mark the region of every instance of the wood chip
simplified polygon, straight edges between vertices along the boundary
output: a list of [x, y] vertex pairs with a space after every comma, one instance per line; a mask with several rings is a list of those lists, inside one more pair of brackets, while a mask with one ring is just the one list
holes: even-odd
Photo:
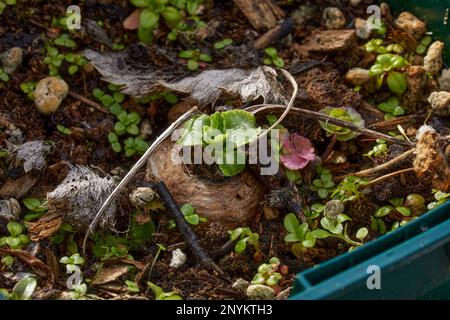
[[24, 175], [16, 179], [6, 181], [4, 185], [0, 188], [0, 197], [5, 198], [14, 198], [19, 199], [23, 197], [35, 184], [37, 182], [37, 178], [33, 177], [29, 174], [24, 174]]
[[258, 30], [265, 30], [274, 28], [277, 24], [278, 19], [284, 18], [284, 13], [282, 9], [271, 0], [234, 0], [234, 2], [240, 9], [253, 27]]
[[310, 36], [304, 40], [303, 44], [299, 45], [296, 45], [296, 50], [301, 52], [302, 51], [313, 51], [326, 52], [341, 51], [347, 49], [351, 46], [355, 44], [357, 39], [355, 30], [324, 30]]

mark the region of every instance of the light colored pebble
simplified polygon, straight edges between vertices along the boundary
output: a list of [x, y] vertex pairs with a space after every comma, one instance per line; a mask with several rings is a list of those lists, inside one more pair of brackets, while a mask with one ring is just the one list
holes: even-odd
[[327, 29], [340, 29], [344, 28], [346, 24], [346, 20], [345, 16], [342, 11], [338, 8], [334, 7], [329, 7], [323, 10], [322, 18]]
[[275, 295], [275, 291], [270, 287], [265, 285], [256, 284], [254, 285], [250, 285], [247, 289], [246, 293], [248, 297], [252, 300], [269, 300], [273, 299]]
[[178, 248], [173, 251], [172, 252], [172, 257], [169, 266], [174, 268], [178, 268], [184, 265], [187, 259], [186, 255], [179, 249]]
[[441, 116], [450, 116], [450, 92], [444, 91], [440, 91], [438, 92], [432, 92], [429, 97], [428, 100], [432, 107], [436, 113], [437, 114]]
[[356, 18], [355, 21], [355, 26], [356, 34], [358, 37], [359, 38], [365, 40], [369, 39], [371, 34], [371, 30], [368, 25], [366, 20], [360, 18]]
[[314, 6], [308, 5], [300, 5], [292, 14], [292, 18], [295, 24], [298, 25], [303, 25], [307, 23], [310, 20], [315, 17], [316, 13], [316, 9]]
[[19, 202], [14, 198], [9, 198], [11, 199], [4, 200], [0, 200], [0, 217], [2, 217], [9, 221], [18, 220], [20, 216], [21, 212], [21, 208]]
[[232, 284], [232, 288], [241, 292], [246, 292], [248, 287], [249, 287], [250, 283], [247, 281], [241, 278], [239, 278]]
[[2, 63], [4, 71], [9, 74], [12, 74], [22, 62], [23, 58], [23, 49], [19, 47], [13, 47], [0, 55], [0, 59]]
[[39, 81], [34, 92], [33, 92], [35, 104], [39, 111], [45, 114], [50, 114], [56, 112], [62, 101], [66, 96], [68, 92], [69, 88], [65, 81], [59, 78], [53, 77], [48, 77]]
[[395, 21], [395, 26], [400, 29], [404, 31], [416, 39], [418, 39], [422, 38], [422, 37], [426, 31], [426, 24], [415, 16], [409, 12], [402, 12], [397, 18]]
[[450, 68], [448, 69], [443, 69], [440, 76], [439, 76], [437, 80], [439, 85], [440, 90], [445, 91], [450, 91]]
[[370, 80], [369, 70], [368, 70], [361, 68], [353, 68], [349, 70], [348, 70], [345, 77], [347, 81], [353, 85], [362, 85], [368, 81]]
[[440, 41], [434, 41], [430, 46], [426, 55], [424, 59], [424, 67], [428, 74], [435, 75], [441, 70], [443, 63], [442, 53], [444, 48], [444, 43]]
[[135, 206], [139, 207], [143, 207], [144, 206], [156, 198], [157, 196], [155, 192], [152, 188], [146, 187], [138, 187], [129, 195], [131, 203]]

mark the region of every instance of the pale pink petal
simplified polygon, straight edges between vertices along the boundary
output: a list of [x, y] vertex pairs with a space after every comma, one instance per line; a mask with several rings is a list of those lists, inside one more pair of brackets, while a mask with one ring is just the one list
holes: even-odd
[[289, 138], [284, 140], [282, 144], [283, 148], [282, 150], [282, 154], [280, 158], [285, 167], [291, 170], [298, 170], [304, 168], [309, 162], [315, 159], [314, 149], [311, 142], [306, 138], [294, 133], [289, 136]]
[[134, 30], [138, 29], [140, 20], [140, 9], [136, 9], [123, 21], [123, 25], [124, 29], [129, 30]]

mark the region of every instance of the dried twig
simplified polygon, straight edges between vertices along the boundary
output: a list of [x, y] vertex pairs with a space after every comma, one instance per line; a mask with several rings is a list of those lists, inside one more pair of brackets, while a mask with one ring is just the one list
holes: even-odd
[[171, 194], [163, 182], [159, 182], [154, 185], [155, 189], [168, 210], [169, 213], [175, 221], [178, 229], [185, 239], [186, 243], [197, 258], [199, 258], [200, 262], [216, 271], [221, 275], [224, 276], [225, 274], [214, 262], [207, 254], [202, 248], [196, 235], [186, 221], [183, 214], [176, 203]]
[[[411, 142], [402, 140], [379, 132], [368, 129], [364, 127], [360, 127], [352, 123], [335, 118], [322, 113], [305, 109], [292, 107], [290, 109], [291, 112], [299, 114], [305, 117], [323, 121], [331, 123], [338, 126], [347, 128], [358, 133], [377, 138], [383, 139], [397, 144], [410, 146], [415, 145]], [[286, 109], [286, 107], [282, 105], [274, 104], [261, 104], [244, 109], [254, 114], [263, 111], [267, 110]], [[280, 123], [278, 120], [276, 124]]]
[[393, 177], [400, 174], [414, 171], [414, 168], [412, 167], [410, 168], [408, 168], [396, 171], [379, 177], [370, 181], [366, 184], [362, 184], [361, 187], [362, 188], [366, 188], [373, 185], [385, 180]]
[[402, 123], [407, 122], [414, 119], [424, 116], [423, 114], [414, 114], [412, 115], [411, 115], [399, 117], [395, 119], [383, 121], [371, 124], [371, 125], [368, 126], [371, 128], [381, 128], [386, 127], [395, 126]]
[[90, 106], [103, 113], [104, 113], [108, 114], [109, 112], [104, 107], [97, 103], [87, 98], [72, 91], [69, 91], [69, 95], [74, 98]]
[[390, 160], [378, 166], [368, 169], [353, 173], [351, 173], [335, 178], [338, 180], [340, 180], [348, 176], [357, 176], [361, 177], [364, 176], [369, 176], [386, 169], [394, 165], [395, 163], [400, 162], [405, 159], [409, 156], [414, 152], [415, 148], [413, 148]]

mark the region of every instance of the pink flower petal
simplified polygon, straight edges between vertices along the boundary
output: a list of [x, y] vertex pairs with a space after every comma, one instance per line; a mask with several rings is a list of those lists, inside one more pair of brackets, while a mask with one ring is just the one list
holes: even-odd
[[284, 140], [282, 144], [283, 148], [282, 153], [283, 153], [280, 158], [283, 164], [287, 168], [290, 170], [298, 170], [304, 168], [309, 162], [315, 159], [314, 148], [309, 140], [309, 139], [295, 133], [289, 136], [289, 138]]
[[134, 30], [138, 29], [140, 20], [140, 11], [139, 9], [135, 9], [123, 22], [123, 25], [124, 29], [129, 30]]

